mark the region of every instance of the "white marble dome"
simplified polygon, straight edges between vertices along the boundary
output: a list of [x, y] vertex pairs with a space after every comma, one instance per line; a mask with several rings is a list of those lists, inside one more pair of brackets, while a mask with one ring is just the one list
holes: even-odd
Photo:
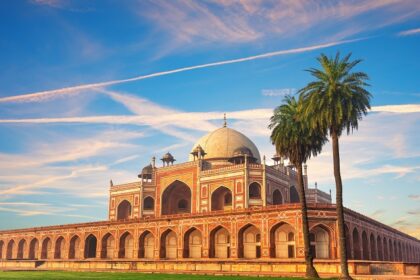
[[[259, 151], [253, 142], [247, 137], [243, 134], [233, 129], [227, 127], [223, 127], [209, 133], [198, 140], [192, 148], [191, 153], [199, 145], [202, 147], [206, 154], [204, 158], [207, 159], [228, 159], [234, 157], [234, 152], [242, 148], [248, 148], [251, 152], [257, 163], [261, 163]], [[193, 157], [190, 153], [189, 159], [193, 161]]]

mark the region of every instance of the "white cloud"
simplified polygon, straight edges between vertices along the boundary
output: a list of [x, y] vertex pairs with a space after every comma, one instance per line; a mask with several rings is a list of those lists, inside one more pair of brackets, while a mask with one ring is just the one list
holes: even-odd
[[94, 83], [68, 87], [59, 89], [50, 90], [31, 93], [13, 96], [3, 97], [0, 98], [0, 103], [15, 102], [41, 102], [46, 100], [50, 100], [57, 97], [65, 95], [77, 94], [85, 92], [92, 92], [90, 90], [99, 90], [112, 85], [126, 83], [172, 74], [204, 68], [213, 67], [249, 61], [283, 55], [306, 52], [330, 47], [353, 42], [362, 40], [360, 39], [353, 39], [355, 40], [338, 41], [304, 47], [277, 51], [251, 56], [241, 58], [222, 61], [186, 67], [139, 76], [131, 78], [115, 80], [104, 82]]
[[414, 28], [416, 29], [411, 29], [399, 32], [398, 35], [401, 36], [407, 36], [416, 35], [420, 33], [420, 28]]

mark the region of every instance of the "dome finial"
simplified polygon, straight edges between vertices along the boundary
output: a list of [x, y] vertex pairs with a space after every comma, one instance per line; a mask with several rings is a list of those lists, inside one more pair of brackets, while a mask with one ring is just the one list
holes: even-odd
[[226, 113], [224, 113], [224, 123], [223, 127], [227, 127], [227, 124]]

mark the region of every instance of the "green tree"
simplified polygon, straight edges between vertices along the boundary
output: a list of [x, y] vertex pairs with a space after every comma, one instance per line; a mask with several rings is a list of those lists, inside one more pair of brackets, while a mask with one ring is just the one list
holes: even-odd
[[272, 129], [271, 138], [272, 143], [275, 145], [277, 153], [281, 156], [289, 159], [292, 164], [297, 168], [297, 181], [300, 204], [302, 215], [302, 227], [304, 240], [304, 244], [306, 267], [306, 277], [319, 278], [318, 274], [313, 264], [313, 257], [310, 251], [309, 230], [305, 192], [303, 177], [302, 166], [312, 155], [314, 156], [321, 152], [322, 147], [326, 140], [325, 134], [319, 133], [319, 130], [312, 130], [300, 115], [300, 103], [294, 97], [286, 96], [283, 104], [276, 108], [273, 115], [270, 120], [269, 128]]
[[303, 116], [309, 123], [312, 128], [321, 131], [330, 136], [332, 141], [333, 155], [334, 174], [336, 186], [336, 205], [338, 226], [341, 267], [341, 279], [351, 279], [348, 270], [347, 259], [346, 236], [344, 225], [343, 200], [343, 190], [340, 167], [339, 142], [339, 138], [344, 130], [349, 134], [358, 128], [358, 122], [367, 113], [370, 108], [370, 102], [371, 94], [365, 89], [368, 85], [368, 75], [362, 72], [352, 72], [353, 68], [361, 62], [361, 60], [350, 60], [351, 54], [341, 58], [338, 52], [335, 57], [331, 57], [321, 54], [317, 59], [321, 66], [321, 69], [312, 68], [307, 70], [315, 79], [299, 91], [303, 106]]

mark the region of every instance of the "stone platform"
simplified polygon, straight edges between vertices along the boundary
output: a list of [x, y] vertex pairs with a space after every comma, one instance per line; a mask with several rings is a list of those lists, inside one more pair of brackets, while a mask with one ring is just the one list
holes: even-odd
[[[300, 276], [304, 274], [305, 268], [305, 263], [299, 260], [283, 261], [260, 260], [256, 261], [250, 260], [163, 260], [156, 261], [138, 260], [80, 260], [76, 261], [62, 260], [4, 260], [0, 262], [0, 270], [58, 270], [81, 271], [130, 271], [150, 273], [214, 274], [217, 275], [243, 275], [266, 276]], [[349, 270], [352, 275], [361, 276], [362, 279], [377, 279], [374, 277], [385, 279], [381, 276], [396, 276], [386, 279], [420, 279], [420, 263], [387, 262], [371, 261], [349, 261]], [[315, 261], [315, 266], [320, 274], [324, 276], [338, 276], [340, 272], [340, 264], [338, 260], [323, 260], [321, 261]]]

